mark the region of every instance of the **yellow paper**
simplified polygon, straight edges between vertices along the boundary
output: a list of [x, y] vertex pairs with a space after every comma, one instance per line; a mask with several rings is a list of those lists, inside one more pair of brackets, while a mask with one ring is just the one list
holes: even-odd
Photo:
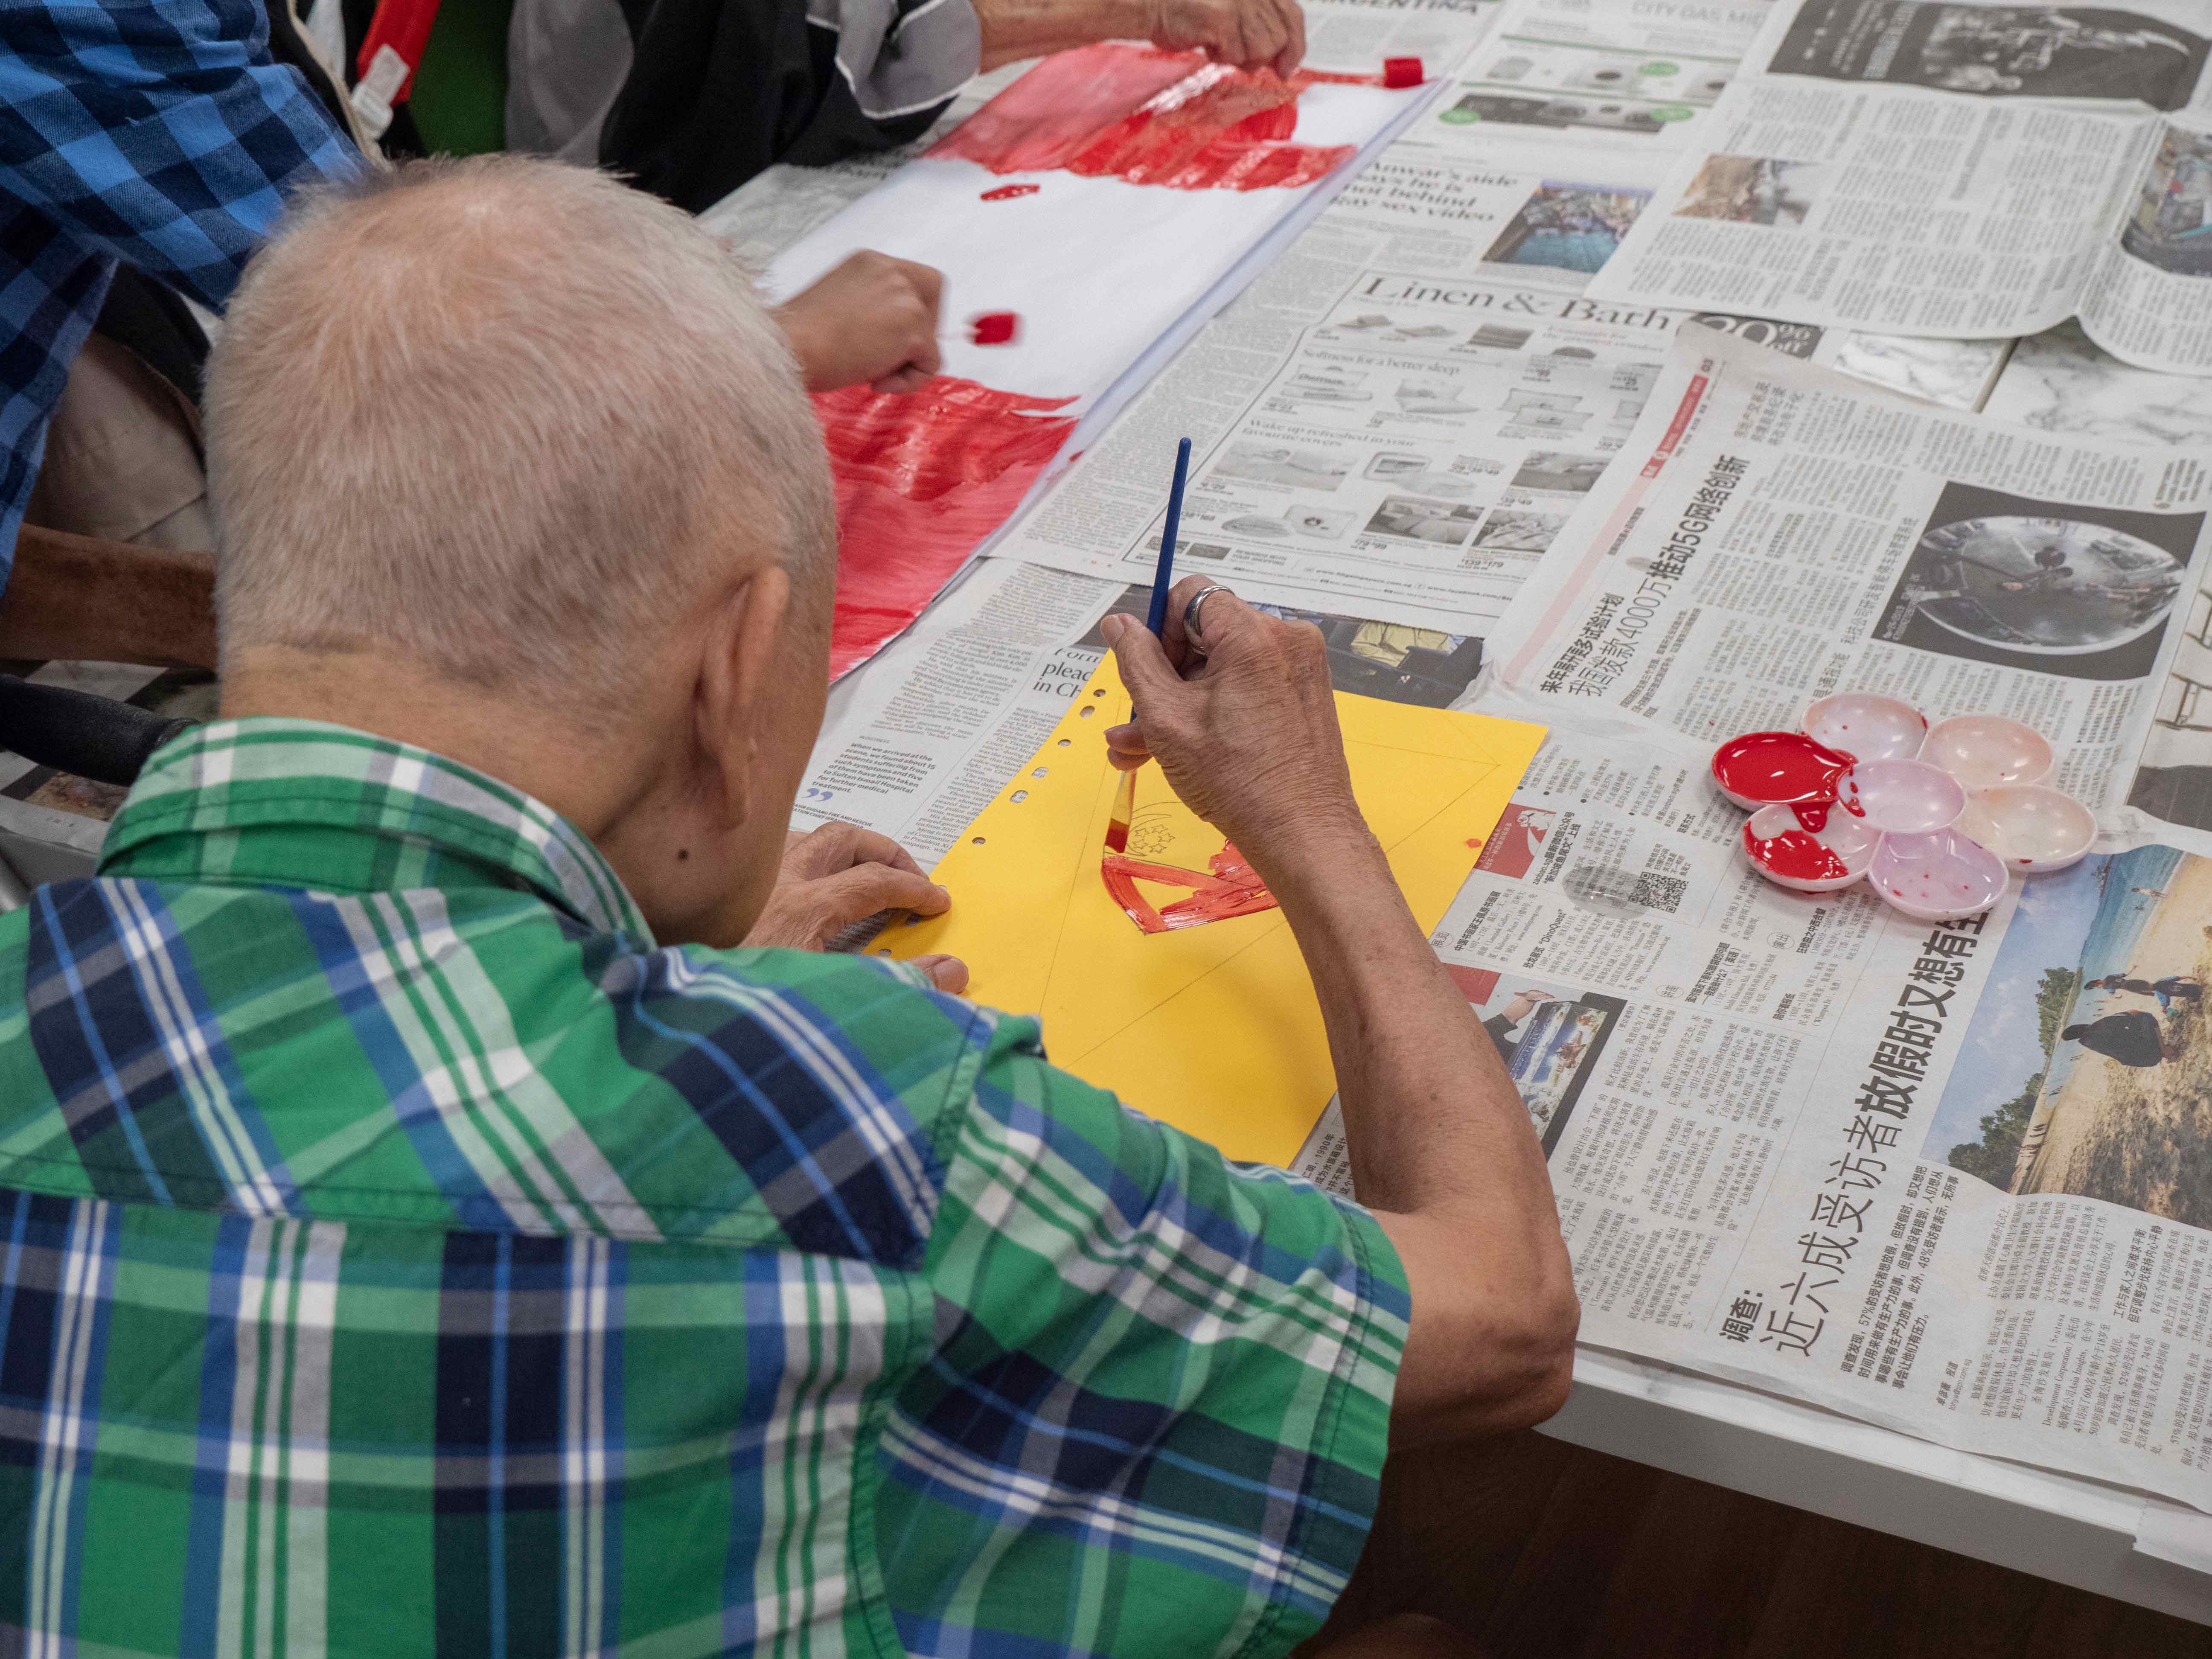
[[[1103, 839], [1120, 775], [1107, 764], [1103, 730], [1127, 715], [1128, 703], [1109, 656], [1042, 747], [980, 815], [933, 872], [954, 900], [945, 916], [892, 928], [878, 945], [900, 958], [937, 951], [960, 956], [972, 970], [968, 995], [993, 1007], [1040, 1016], [1051, 1060], [1145, 1112], [1212, 1142], [1232, 1158], [1283, 1164], [1294, 1157], [1335, 1087], [1320, 1012], [1293, 935], [1279, 909], [1161, 933], [1144, 933], [1109, 894], [1100, 874]], [[1336, 695], [1353, 789], [1420, 927], [1432, 930], [1462, 884], [1543, 738], [1543, 726]], [[1130, 853], [1202, 872], [1223, 837], [1180, 805], [1156, 765], [1140, 771]], [[1147, 885], [1143, 896], [1162, 908], [1188, 892]]]

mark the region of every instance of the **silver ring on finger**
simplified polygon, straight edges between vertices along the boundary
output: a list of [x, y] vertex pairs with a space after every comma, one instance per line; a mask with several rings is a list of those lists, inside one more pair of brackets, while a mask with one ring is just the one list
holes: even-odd
[[1214, 593], [1226, 591], [1220, 584], [1209, 584], [1194, 593], [1186, 605], [1182, 617], [1186, 642], [1189, 648], [1200, 655], [1205, 655], [1206, 650], [1200, 630], [1201, 611], [1206, 601]]

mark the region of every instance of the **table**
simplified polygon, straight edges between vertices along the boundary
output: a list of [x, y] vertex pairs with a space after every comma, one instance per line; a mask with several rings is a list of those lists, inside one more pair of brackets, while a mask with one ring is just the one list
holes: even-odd
[[1568, 1404], [1539, 1431], [1594, 1449], [1957, 1553], [2202, 1624], [2212, 1625], [2212, 1518], [2119, 1487], [1944, 1447], [1796, 1402], [1588, 1346], [1578, 1349]]

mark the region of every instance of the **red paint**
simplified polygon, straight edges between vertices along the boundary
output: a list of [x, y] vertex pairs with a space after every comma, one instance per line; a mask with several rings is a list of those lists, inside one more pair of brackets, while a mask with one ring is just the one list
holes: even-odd
[[1074, 418], [1048, 414], [1070, 400], [1033, 398], [941, 375], [910, 395], [879, 394], [861, 385], [814, 398], [831, 459], [840, 532], [839, 579], [833, 628], [830, 674], [842, 677], [913, 623], [982, 539], [1005, 520], [1075, 426]]
[[1714, 755], [1711, 772], [1723, 788], [1750, 800], [1778, 805], [1823, 805], [1835, 800], [1837, 780], [1855, 763], [1853, 757], [1796, 732], [1767, 732], [1746, 734], [1722, 744]]
[[1033, 184], [1016, 184], [1000, 186], [982, 191], [979, 199], [987, 202], [997, 202], [1015, 199], [1038, 193], [1042, 186]]
[[1803, 830], [1790, 829], [1775, 836], [1764, 838], [1753, 836], [1747, 823], [1744, 833], [1745, 848], [1754, 863], [1774, 873], [1790, 879], [1810, 881], [1839, 879], [1848, 877], [1850, 870], [1835, 852]]
[[1200, 52], [1171, 53], [1124, 42], [1107, 42], [1048, 57], [929, 150], [931, 157], [966, 159], [1000, 173], [1049, 169], [1184, 189], [1248, 189], [1310, 185], [1355, 154], [1354, 147], [1293, 144], [1299, 92], [1321, 81], [1374, 82], [1374, 78], [1295, 73], [1286, 80], [1265, 70], [1249, 73], [1206, 61]]
[[969, 319], [969, 343], [980, 347], [1008, 344], [1014, 342], [1018, 333], [1019, 319], [1018, 313], [1002, 311], [979, 314]]
[[1395, 57], [1384, 58], [1382, 84], [1389, 88], [1405, 88], [1420, 85], [1425, 78], [1421, 58], [1418, 57]]
[[1808, 831], [1816, 835], [1826, 828], [1830, 804], [1798, 804], [1792, 806], [1792, 811], [1800, 826]]
[[[1277, 900], [1233, 844], [1227, 844], [1208, 860], [1209, 874], [1111, 854], [1102, 860], [1102, 876], [1108, 891], [1121, 908], [1146, 933], [1165, 933], [1277, 908]], [[1139, 879], [1164, 885], [1192, 889], [1192, 896], [1157, 910], [1135, 886]]]

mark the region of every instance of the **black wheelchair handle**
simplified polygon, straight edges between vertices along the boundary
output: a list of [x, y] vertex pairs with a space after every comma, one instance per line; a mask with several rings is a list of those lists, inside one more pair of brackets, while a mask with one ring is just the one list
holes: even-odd
[[124, 702], [71, 689], [33, 684], [14, 675], [0, 675], [0, 745], [36, 763], [107, 784], [127, 787], [135, 781], [150, 754], [165, 741], [197, 724], [188, 720], [167, 718]]

